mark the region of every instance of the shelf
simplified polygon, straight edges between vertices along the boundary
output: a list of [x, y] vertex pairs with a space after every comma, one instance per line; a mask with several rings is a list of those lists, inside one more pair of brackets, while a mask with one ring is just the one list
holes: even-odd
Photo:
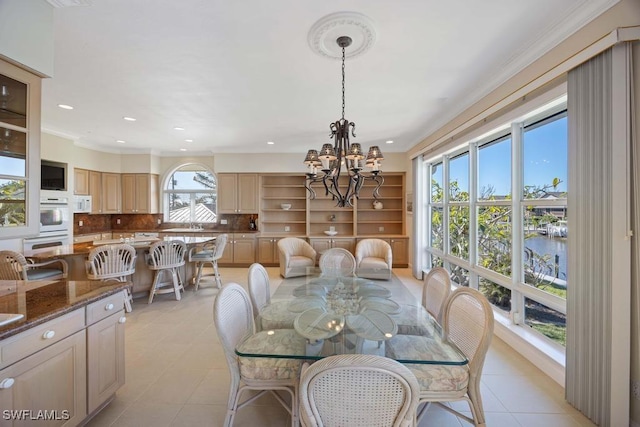
[[306, 212], [306, 209], [289, 209], [287, 210], [275, 208], [263, 208], [262, 211], [265, 212], [282, 212], [280, 213], [289, 212]]
[[[357, 223], [360, 224], [379, 224], [380, 222], [380, 220], [358, 220]], [[384, 220], [384, 224], [402, 224], [403, 221], [401, 220]]]

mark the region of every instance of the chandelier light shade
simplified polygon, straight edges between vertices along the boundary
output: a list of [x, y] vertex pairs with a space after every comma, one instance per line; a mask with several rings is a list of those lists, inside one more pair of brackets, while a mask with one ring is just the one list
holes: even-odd
[[[341, 36], [336, 41], [342, 52], [342, 118], [330, 124], [331, 137], [334, 141], [333, 145], [329, 143], [324, 144], [319, 152], [314, 149], [308, 150], [304, 163], [308, 168], [305, 185], [312, 200], [317, 196], [311, 184], [321, 182], [324, 186], [326, 195], [331, 195], [336, 202], [338, 207], [353, 207], [354, 199], [358, 199], [360, 190], [367, 180], [373, 181], [376, 185], [373, 191], [373, 197], [378, 200], [379, 190], [384, 181], [379, 164], [384, 158], [378, 146], [372, 146], [365, 157], [360, 143], [349, 143], [350, 135], [355, 137], [355, 123], [345, 119], [345, 48], [351, 45], [352, 39], [346, 36]], [[340, 183], [341, 175], [349, 177], [347, 183]], [[372, 168], [370, 172], [363, 172], [363, 160], [366, 167]]]

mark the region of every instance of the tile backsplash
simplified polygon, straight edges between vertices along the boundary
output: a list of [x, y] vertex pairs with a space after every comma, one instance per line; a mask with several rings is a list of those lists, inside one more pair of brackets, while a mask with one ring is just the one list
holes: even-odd
[[[73, 215], [74, 228], [73, 226], [74, 235], [113, 231], [162, 231], [162, 229], [181, 227], [189, 226], [188, 224], [163, 222], [163, 214], [113, 214], [109, 215], [95, 214], [81, 214], [77, 213]], [[238, 214], [218, 215], [218, 223], [214, 224], [201, 224], [205, 230], [239, 232], [246, 231], [250, 231], [249, 225], [252, 217], [257, 221], [258, 215]], [[225, 219], [228, 224], [219, 224]]]

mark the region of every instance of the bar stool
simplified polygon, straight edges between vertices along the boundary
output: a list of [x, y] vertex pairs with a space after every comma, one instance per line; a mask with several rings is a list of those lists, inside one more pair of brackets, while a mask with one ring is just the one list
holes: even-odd
[[[180, 290], [184, 289], [182, 284], [179, 279], [178, 269], [185, 265], [186, 244], [182, 242], [174, 239], [173, 241], [161, 241], [153, 243], [149, 250], [149, 269], [155, 270], [154, 279], [150, 291], [148, 303], [152, 303], [154, 295], [174, 292], [177, 300], [181, 300]], [[171, 282], [161, 282], [160, 277], [166, 272], [171, 274]], [[172, 286], [172, 289], [161, 289], [168, 286]]]
[[[88, 280], [99, 280], [104, 281], [111, 280], [115, 280], [119, 282], [127, 282], [129, 276], [135, 273], [136, 257], [136, 252], [135, 248], [127, 244], [117, 244], [97, 247], [91, 250], [85, 263], [86, 272]], [[127, 312], [132, 312], [132, 296], [130, 290], [126, 288], [125, 292], [125, 308]]]
[[228, 239], [228, 234], [219, 234], [214, 243], [205, 244], [200, 248], [195, 247], [190, 249], [188, 255], [188, 262], [194, 262], [197, 272], [194, 283], [195, 287], [195, 291], [197, 291], [203, 274], [202, 274], [205, 264], [211, 264], [213, 270], [213, 274], [216, 285], [220, 290], [222, 285], [217, 262], [222, 256]]

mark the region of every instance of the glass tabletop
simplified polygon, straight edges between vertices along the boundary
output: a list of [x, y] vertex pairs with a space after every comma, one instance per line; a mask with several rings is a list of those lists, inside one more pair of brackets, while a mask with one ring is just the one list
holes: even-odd
[[236, 355], [247, 357], [283, 358], [317, 360], [330, 355], [356, 353], [375, 354], [388, 357], [403, 363], [426, 364], [466, 365], [468, 360], [455, 345], [443, 339], [440, 327], [396, 276], [387, 281], [352, 277], [326, 277], [314, 275], [295, 278], [284, 279], [272, 297], [270, 304], [262, 309], [256, 321], [260, 331], [243, 339], [236, 349]]

